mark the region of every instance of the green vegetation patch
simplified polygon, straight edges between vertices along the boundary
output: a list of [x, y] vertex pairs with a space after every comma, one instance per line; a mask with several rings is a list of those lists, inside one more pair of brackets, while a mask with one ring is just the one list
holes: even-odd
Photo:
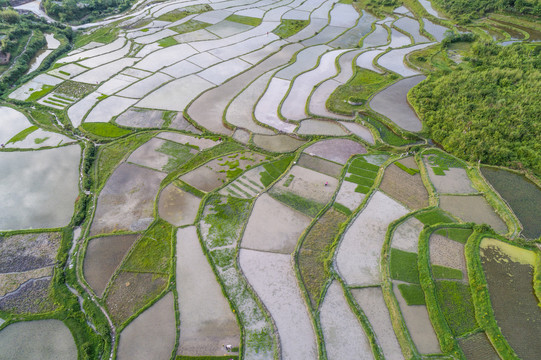
[[416, 214], [415, 217], [425, 225], [432, 225], [440, 223], [453, 223], [456, 221], [452, 217], [439, 208], [435, 208], [428, 211]]
[[110, 123], [94, 123], [83, 123], [81, 126], [82, 129], [94, 135], [101, 137], [110, 138], [114, 138], [123, 136], [131, 133], [131, 130], [124, 129]]
[[436, 234], [441, 235], [458, 242], [465, 244], [469, 237], [473, 232], [473, 230], [472, 229], [464, 228], [441, 228], [436, 231]]
[[146, 142], [154, 135], [151, 133], [140, 133], [116, 141], [112, 143], [100, 147], [98, 161], [96, 162], [97, 172], [98, 188], [102, 186], [119, 163], [121, 161], [129, 154]]
[[372, 178], [368, 178], [352, 174], [351, 174], [345, 178], [345, 180], [356, 184], [361, 185], [368, 187], [370, 187], [373, 185], [374, 181], [374, 179]]
[[237, 233], [242, 226], [247, 220], [249, 215], [251, 200], [242, 199], [229, 196], [224, 197], [214, 194], [207, 199], [206, 206], [210, 206], [212, 210], [204, 218], [204, 222], [210, 225], [207, 237], [208, 246], [211, 248], [230, 245], [236, 241]]
[[418, 139], [407, 139], [397, 134], [393, 131], [387, 126], [380, 121], [370, 117], [364, 117], [362, 120], [374, 127], [379, 134], [383, 142], [393, 146], [402, 146], [414, 143]]
[[349, 168], [353, 167], [363, 169], [377, 173], [379, 170], [379, 166], [370, 163], [366, 161], [367, 160], [363, 157], [356, 157], [352, 162]]
[[435, 279], [450, 279], [459, 280], [463, 279], [463, 274], [461, 270], [447, 267], [438, 265], [432, 265], [432, 274]]
[[166, 141], [162, 146], [157, 149], [157, 151], [166, 154], [170, 156], [167, 164], [161, 169], [167, 172], [170, 172], [178, 168], [183, 164], [195, 156], [192, 152], [192, 148], [189, 146], [170, 141]]
[[307, 199], [298, 195], [288, 191], [272, 191], [268, 194], [277, 200], [282, 202], [287, 205], [313, 218], [320, 212], [324, 205], [310, 199]]
[[210, 23], [203, 22], [195, 20], [192, 19], [180, 25], [170, 28], [170, 29], [175, 31], [181, 34], [203, 29], [211, 25]]
[[537, 16], [541, 16], [541, 9], [538, 0], [501, 0], [497, 1], [489, 0], [455, 0], [451, 1], [441, 0], [433, 0], [437, 6], [458, 20], [463, 23], [482, 17], [491, 12], [507, 11], [513, 13], [525, 14]]
[[331, 208], [321, 217], [317, 221], [311, 228], [302, 243], [298, 257], [299, 268], [303, 282], [308, 293], [313, 308], [316, 310], [321, 299], [321, 295], [326, 283], [330, 276], [330, 270], [329, 266], [332, 261], [332, 255], [333, 251], [332, 244], [339, 233], [341, 228], [341, 224], [347, 220], [347, 216]]
[[436, 282], [437, 295], [440, 307], [449, 326], [454, 336], [461, 336], [477, 329], [478, 325], [475, 316], [475, 312], [469, 285], [465, 284], [461, 282], [441, 280]]
[[405, 300], [408, 305], [426, 305], [424, 293], [421, 286], [416, 284], [398, 284], [398, 288], [402, 296]]
[[77, 48], [84, 46], [91, 42], [98, 42], [103, 44], [107, 44], [112, 42], [118, 38], [118, 33], [120, 29], [115, 26], [109, 26], [105, 27], [100, 27], [96, 30], [88, 34], [77, 36], [74, 42], [74, 47]]
[[540, 46], [533, 47], [518, 43], [508, 46], [501, 46], [494, 43], [478, 42], [473, 43], [470, 56], [465, 58], [456, 71], [435, 73], [410, 91], [409, 98], [429, 131], [431, 137], [450, 153], [464, 160], [511, 167], [519, 169], [529, 168], [541, 175], [541, 107], [537, 98], [531, 95], [539, 92], [539, 80], [541, 76], [541, 68], [538, 63]]
[[244, 16], [238, 15], [233, 14], [226, 18], [226, 20], [243, 24], [251, 26], [257, 26], [261, 24], [262, 20], [258, 18]]
[[419, 274], [417, 262], [418, 262], [418, 255], [415, 253], [408, 252], [393, 248], [391, 249], [390, 266], [390, 270], [391, 278], [397, 280], [403, 281], [415, 284], [419, 284]]
[[205, 4], [203, 5], [196, 5], [188, 6], [184, 8], [171, 11], [156, 18], [156, 20], [162, 21], [173, 22], [180, 20], [189, 15], [202, 13], [213, 10], [210, 5]]
[[[349, 115], [366, 107], [357, 104], [364, 104], [368, 98], [394, 81], [396, 77], [388, 73], [380, 74], [370, 70], [356, 67], [354, 76], [345, 84], [338, 87], [330, 96], [326, 103], [329, 110], [342, 114]], [[355, 99], [350, 104], [350, 99]]]
[[[348, 173], [355, 175], [356, 175], [371, 179], [375, 179], [377, 177], [379, 168], [378, 166], [378, 170], [373, 171], [368, 169], [363, 168], [350, 165], [348, 169]], [[373, 164], [368, 164], [371, 165]]]
[[287, 38], [297, 33], [303, 29], [309, 24], [309, 20], [302, 20], [282, 19], [280, 25], [272, 31], [273, 33], [281, 38]]
[[29, 135], [38, 129], [38, 127], [36, 126], [32, 126], [28, 128], [21, 131], [17, 134], [13, 136], [10, 140], [7, 141], [7, 144], [14, 143], [21, 141], [23, 141]]
[[338, 211], [341, 212], [347, 216], [351, 215], [352, 213], [352, 211], [347, 207], [346, 206], [336, 202], [333, 203], [333, 208]]
[[177, 43], [179, 42], [172, 37], [168, 37], [158, 41], [158, 45], [162, 47], [167, 47], [171, 46], [179, 44]]
[[122, 266], [122, 270], [137, 272], [143, 272], [164, 274], [168, 274], [171, 267], [171, 248], [173, 232], [173, 227], [164, 220], [158, 219], [145, 233], [135, 246], [133, 250]]
[[94, 85], [67, 80], [62, 83], [56, 88], [55, 93], [64, 94], [72, 97], [81, 98], [86, 95], [93, 91], [95, 87]]
[[32, 92], [26, 100], [27, 101], [35, 101], [41, 98], [51, 92], [54, 88], [54, 86], [50, 85], [43, 85], [41, 89], [37, 91]]
[[406, 166], [399, 162], [395, 162], [394, 164], [402, 170], [406, 172], [411, 175], [414, 175], [420, 172], [419, 171], [418, 169], [413, 169]]
[[280, 177], [289, 166], [294, 157], [294, 154], [288, 154], [283, 156], [277, 160], [269, 163], [264, 164], [263, 167], [265, 171], [260, 173], [260, 180], [262, 184], [266, 187], [273, 183], [276, 179]]

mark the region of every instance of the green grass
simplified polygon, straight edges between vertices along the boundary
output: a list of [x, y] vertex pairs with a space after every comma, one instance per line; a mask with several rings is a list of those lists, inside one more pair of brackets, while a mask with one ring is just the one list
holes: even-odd
[[461, 270], [456, 269], [443, 266], [436, 265], [432, 265], [432, 273], [434, 278], [437, 279], [451, 279], [462, 280], [463, 278], [463, 274]]
[[341, 224], [347, 220], [347, 216], [331, 208], [312, 226], [303, 241], [298, 256], [298, 265], [302, 279], [309, 296], [313, 308], [317, 309], [320, 301], [322, 292], [325, 285], [330, 276], [330, 270], [329, 265], [332, 260], [332, 244], [339, 233], [341, 228]]
[[362, 193], [362, 194], [366, 194], [370, 191], [371, 187], [366, 186], [362, 185], [358, 185], [355, 189], [355, 192]]
[[469, 237], [473, 232], [473, 230], [471, 229], [457, 228], [444, 228], [437, 230], [435, 233], [441, 235], [458, 242], [465, 244]]
[[184, 8], [171, 11], [156, 18], [156, 20], [163, 21], [174, 22], [182, 19], [189, 15], [202, 13], [213, 10], [210, 5], [205, 4], [203, 5], [194, 5], [188, 6]]
[[378, 170], [372, 171], [374, 170], [368, 169], [367, 169], [350, 165], [348, 169], [348, 173], [360, 176], [367, 178], [375, 179], [377, 177], [378, 173], [379, 167]]
[[41, 98], [52, 91], [54, 88], [54, 86], [48, 85], [43, 85], [41, 89], [37, 91], [32, 92], [26, 100], [27, 101], [35, 101]]
[[394, 81], [396, 78], [387, 73], [383, 74], [376, 73], [376, 72], [358, 67], [356, 67], [354, 76], [345, 84], [338, 87], [331, 95], [327, 101], [327, 107], [332, 111], [341, 114], [350, 115], [357, 111], [366, 108], [361, 105], [352, 105], [348, 103], [349, 98], [354, 98], [358, 100], [366, 101], [369, 97], [382, 89]]
[[315, 217], [324, 206], [324, 205], [312, 200], [304, 198], [298, 195], [291, 192], [281, 191], [272, 191], [268, 194], [277, 200], [282, 202], [287, 205], [311, 217]]
[[55, 93], [65, 94], [66, 95], [77, 98], [81, 98], [86, 95], [93, 91], [95, 87], [94, 85], [67, 80], [61, 84], [57, 87]]
[[402, 137], [394, 132], [388, 127], [380, 121], [370, 117], [364, 117], [363, 120], [367, 123], [373, 126], [378, 132], [383, 142], [393, 146], [402, 146], [414, 143], [417, 140], [411, 139], [406, 139]]
[[54, 128], [53, 121], [53, 117], [50, 113], [36, 109], [31, 109], [30, 111], [30, 115], [32, 119], [42, 127], [46, 129], [49, 129]]
[[398, 288], [402, 296], [405, 300], [408, 305], [426, 305], [424, 293], [421, 286], [416, 284], [398, 284]]
[[350, 166], [350, 167], [354, 167], [363, 169], [378, 173], [377, 172], [379, 171], [379, 166], [377, 165], [372, 164], [366, 161], [367, 160], [363, 157], [356, 157], [352, 162]]
[[268, 186], [284, 173], [283, 172], [287, 169], [294, 157], [291, 153], [283, 156], [275, 161], [264, 164], [263, 167], [265, 171], [260, 173], [260, 180], [262, 184], [266, 187]]
[[374, 183], [374, 179], [372, 178], [368, 178], [352, 174], [351, 174], [345, 178], [345, 180], [356, 184], [368, 187], [371, 187]]
[[158, 41], [158, 45], [161, 47], [167, 47], [171, 46], [179, 44], [177, 43], [179, 42], [172, 37], [168, 37]]
[[100, 147], [98, 161], [95, 163], [97, 167], [98, 187], [101, 187], [122, 159], [128, 154], [152, 138], [153, 134], [151, 133], [140, 133], [118, 140], [109, 144]]
[[28, 128], [21, 131], [17, 134], [13, 136], [10, 140], [8, 140], [6, 144], [15, 143], [21, 141], [23, 141], [29, 135], [38, 129], [38, 127], [36, 126], [32, 126]]
[[230, 196], [224, 197], [217, 194], [213, 194], [208, 198], [205, 206], [212, 206], [212, 211], [207, 214], [204, 218], [204, 222], [210, 225], [209, 231], [207, 237], [208, 247], [213, 248], [223, 246], [231, 245], [236, 241], [238, 233], [244, 224], [248, 219], [251, 201], [249, 200], [236, 198]]
[[122, 270], [140, 272], [147, 272], [163, 274], [168, 274], [171, 266], [171, 246], [173, 233], [173, 227], [164, 220], [159, 219], [152, 224], [141, 239], [137, 243], [132, 251], [122, 266]]
[[420, 172], [419, 171], [418, 169], [413, 169], [406, 166], [399, 162], [395, 162], [394, 164], [402, 170], [413, 176], [414, 175]]
[[67, 72], [60, 70], [59, 69], [59, 73], [67, 76], [70, 76], [71, 74]]
[[170, 156], [167, 164], [161, 169], [167, 172], [171, 172], [178, 168], [183, 164], [195, 156], [194, 154], [190, 153], [191, 147], [185, 145], [170, 141], [166, 141], [161, 147], [156, 150], [160, 152]]
[[451, 168], [465, 168], [462, 162], [451, 155], [435, 150], [433, 151], [429, 150], [422, 153], [427, 156], [427, 160], [429, 164], [433, 167], [438, 167], [445, 171]]
[[205, 193], [194, 187], [188, 184], [177, 179], [177, 180], [174, 181], [175, 186], [197, 197], [202, 198], [204, 197]]
[[352, 211], [347, 207], [339, 203], [335, 202], [333, 204], [333, 208], [338, 211], [343, 213], [344, 214], [348, 216], [352, 214]]
[[100, 137], [109, 138], [113, 138], [123, 136], [131, 133], [131, 130], [124, 129], [110, 123], [83, 123], [81, 126], [82, 129], [87, 132], [95, 135]]
[[36, 138], [34, 139], [34, 143], [39, 145], [40, 144], [44, 142], [49, 139], [49, 137], [45, 137], [43, 138]]
[[428, 211], [416, 214], [415, 217], [425, 225], [433, 225], [439, 223], [453, 223], [456, 221], [444, 212], [444, 211], [439, 208], [435, 208]]
[[249, 17], [245, 16], [237, 15], [233, 14], [226, 18], [226, 20], [233, 22], [240, 23], [246, 25], [253, 26], [257, 26], [261, 24], [262, 20], [258, 18]]
[[391, 278], [397, 280], [408, 282], [408, 283], [419, 284], [419, 275], [417, 262], [418, 260], [418, 255], [415, 253], [407, 252], [397, 249], [393, 248], [391, 249], [390, 266], [390, 270]]
[[309, 24], [309, 20], [301, 20], [283, 19], [278, 27], [272, 31], [273, 33], [281, 38], [287, 38], [297, 33], [303, 29]]
[[469, 285], [460, 282], [443, 280], [436, 282], [437, 294], [440, 307], [448, 324], [454, 336], [460, 336], [478, 329], [478, 325], [475, 316], [475, 312]]
[[106, 44], [110, 43], [117, 39], [119, 30], [121, 30], [117, 27], [112, 25], [105, 27], [101, 27], [89, 34], [85, 35], [81, 35], [77, 36], [74, 42], [74, 47], [77, 48], [85, 45], [91, 42], [97, 42], [101, 43]]
[[186, 33], [198, 30], [203, 29], [211, 25], [210, 23], [207, 23], [195, 20], [192, 19], [180, 25], [171, 28], [171, 30], [178, 32], [180, 34]]

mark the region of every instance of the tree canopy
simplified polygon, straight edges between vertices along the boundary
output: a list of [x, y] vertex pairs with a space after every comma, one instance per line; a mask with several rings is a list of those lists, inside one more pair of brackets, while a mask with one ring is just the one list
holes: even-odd
[[541, 104], [539, 100], [539, 89], [541, 89], [541, 65], [540, 46], [535, 47], [525, 44], [515, 44], [505, 47], [492, 43], [477, 42], [472, 45], [472, 56], [468, 58], [455, 71], [434, 73], [412, 90], [410, 97], [432, 138], [439, 143], [449, 152], [466, 160], [508, 166], [515, 168], [528, 168], [534, 171], [537, 175], [541, 174]]

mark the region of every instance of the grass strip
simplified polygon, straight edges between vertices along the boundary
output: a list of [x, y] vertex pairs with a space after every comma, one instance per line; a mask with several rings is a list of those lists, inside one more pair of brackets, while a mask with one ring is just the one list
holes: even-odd
[[238, 23], [251, 26], [257, 26], [261, 24], [262, 20], [259, 18], [257, 18], [245, 16], [233, 14], [226, 18], [227, 21], [229, 21]]
[[398, 280], [414, 284], [419, 284], [419, 274], [417, 266], [418, 259], [418, 255], [415, 253], [407, 252], [402, 250], [391, 248], [390, 267], [390, 274], [392, 279]]
[[408, 305], [426, 305], [424, 293], [421, 286], [417, 284], [398, 284], [398, 288], [402, 296], [405, 300]]
[[395, 162], [394, 164], [402, 170], [408, 173], [408, 174], [413, 176], [414, 175], [420, 172], [418, 171], [420, 170], [410, 168], [406, 166], [399, 162]]
[[36, 126], [30, 126], [30, 127], [21, 131], [15, 135], [9, 140], [8, 140], [6, 144], [14, 143], [25, 140], [27, 136], [34, 132], [34, 131], [38, 130], [38, 127]]
[[126, 135], [132, 132], [126, 129], [121, 128], [113, 124], [109, 123], [95, 123], [89, 122], [91, 123], [82, 123], [81, 128], [87, 132], [100, 137], [110, 138], [114, 138]]

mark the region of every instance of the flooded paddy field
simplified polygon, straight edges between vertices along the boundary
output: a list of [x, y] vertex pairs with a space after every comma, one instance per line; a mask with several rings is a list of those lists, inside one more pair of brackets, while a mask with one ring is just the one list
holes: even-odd
[[535, 238], [540, 236], [541, 232], [541, 224], [538, 220], [541, 209], [541, 189], [535, 184], [523, 176], [514, 173], [509, 171], [495, 169], [488, 167], [482, 167], [481, 170], [483, 175], [510, 206], [520, 221], [524, 228], [523, 235], [528, 238]]
[[[74, 25], [74, 39], [48, 34], [49, 48], [65, 46], [64, 52], [7, 91], [0, 109], [0, 162], [3, 172], [0, 188], [0, 358], [179, 359], [201, 357], [262, 360], [277, 359], [311, 359], [452, 357], [449, 346], [437, 339], [453, 340], [469, 359], [492, 358], [495, 354], [487, 337], [473, 320], [469, 277], [467, 246], [472, 230], [459, 224], [436, 229], [425, 244], [425, 226], [454, 221], [444, 210], [465, 221], [489, 224], [502, 234], [507, 228], [492, 206], [495, 192], [483, 183], [485, 177], [519, 217], [525, 238], [537, 238], [535, 191], [521, 179], [483, 167], [481, 178], [469, 164], [433, 148], [406, 95], [430, 73], [411, 67], [407, 54], [443, 40], [446, 30], [478, 31], [470, 27], [452, 27], [453, 19], [443, 19], [428, 0], [393, 8], [319, 0], [287, 2], [231, 0], [209, 3], [197, 0], [192, 3], [166, 1], [133, 4], [133, 8], [92, 24]], [[521, 357], [530, 358], [537, 352], [533, 289], [533, 263], [494, 254], [493, 246], [484, 246], [481, 254], [496, 319], [506, 339]], [[395, 252], [407, 253], [418, 280], [407, 284], [389, 275]], [[511, 24], [498, 24], [491, 18], [479, 26], [500, 25], [502, 35], [513, 37], [513, 31], [536, 39], [536, 33]], [[429, 296], [433, 294], [451, 333], [437, 323]], [[500, 288], [504, 286], [521, 295], [509, 300]], [[500, 303], [525, 300], [509, 312]], [[420, 261], [428, 257], [429, 272], [419, 271]], [[335, 115], [336, 100], [348, 110]], [[424, 293], [426, 284], [434, 284], [434, 293]], [[462, 308], [470, 321], [455, 315]], [[361, 85], [350, 89], [356, 78]], [[530, 338], [517, 339], [525, 331]]]
[[481, 241], [481, 259], [490, 294], [490, 298], [497, 323], [506, 339], [518, 355], [524, 359], [535, 359], [540, 350], [539, 344], [532, 340], [541, 334], [541, 311], [538, 305], [538, 300], [533, 291], [533, 268], [537, 254], [533, 252], [494, 239], [486, 238]]

